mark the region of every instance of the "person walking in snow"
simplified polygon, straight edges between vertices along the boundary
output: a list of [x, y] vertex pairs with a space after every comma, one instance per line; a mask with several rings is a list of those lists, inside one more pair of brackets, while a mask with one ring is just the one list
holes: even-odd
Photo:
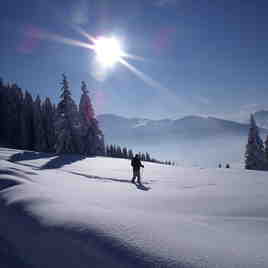
[[132, 181], [130, 182], [135, 183], [135, 179], [137, 178], [138, 183], [141, 184], [140, 167], [144, 168], [143, 164], [141, 163], [140, 158], [138, 154], [136, 154], [134, 158], [131, 161], [131, 165], [133, 169], [133, 174]]

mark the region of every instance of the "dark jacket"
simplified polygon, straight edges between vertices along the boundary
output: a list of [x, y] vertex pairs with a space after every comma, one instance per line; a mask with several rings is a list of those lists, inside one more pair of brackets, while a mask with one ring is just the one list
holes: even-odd
[[139, 158], [134, 157], [131, 162], [131, 166], [132, 166], [134, 170], [138, 170], [141, 168], [139, 167], [144, 167], [139, 159]]

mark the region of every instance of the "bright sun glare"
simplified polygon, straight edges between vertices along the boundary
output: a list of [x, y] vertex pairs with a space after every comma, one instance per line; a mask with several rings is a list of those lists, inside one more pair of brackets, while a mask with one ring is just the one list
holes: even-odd
[[78, 40], [74, 40], [54, 34], [46, 33], [41, 33], [39, 36], [40, 38], [49, 39], [71, 45], [86, 48], [94, 51], [96, 55], [97, 61], [104, 67], [113, 67], [117, 62], [125, 66], [125, 67], [148, 85], [152, 87], [167, 90], [169, 89], [165, 87], [160, 84], [160, 83], [153, 79], [149, 76], [141, 71], [129, 62], [127, 59], [138, 60], [144, 61], [144, 58], [124, 52], [120, 44], [119, 40], [113, 37], [103, 37], [103, 36], [96, 38], [89, 34], [79, 27], [74, 28], [81, 34], [88, 39], [89, 42], [83, 42]]
[[97, 59], [100, 63], [102, 65], [105, 67], [111, 67], [116, 63], [121, 60], [122, 56], [123, 56], [123, 52], [120, 46], [120, 44], [118, 40], [114, 38], [100, 37], [94, 41], [95, 45], [94, 44], [94, 49], [96, 53]]

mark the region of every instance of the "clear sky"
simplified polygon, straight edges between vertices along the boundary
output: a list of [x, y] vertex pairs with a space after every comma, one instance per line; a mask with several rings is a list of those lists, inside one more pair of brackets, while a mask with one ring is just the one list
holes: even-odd
[[[268, 108], [268, 15], [268, 2], [259, 0], [223, 0], [195, 0], [91, 0], [10, 0], [1, 2], [0, 15], [0, 75], [6, 81], [15, 82], [35, 95], [50, 96], [54, 102], [58, 102], [61, 75], [64, 71], [70, 81], [71, 88], [74, 98], [79, 101], [81, 80], [87, 81], [95, 102], [97, 113], [113, 113], [129, 117], [164, 118], [177, 118], [189, 114], [217, 116], [221, 118], [243, 120], [247, 118], [249, 113], [256, 110]], [[40, 39], [36, 33], [45, 32], [72, 39], [87, 42], [86, 38], [77, 32], [73, 26], [79, 26], [92, 35], [114, 35], [121, 41], [126, 52], [145, 58], [140, 60], [129, 59], [128, 62], [160, 84], [156, 87], [146, 83], [121, 64], [114, 66], [102, 80], [96, 80], [96, 71], [93, 62], [93, 51], [85, 48], [68, 45], [48, 39]]]

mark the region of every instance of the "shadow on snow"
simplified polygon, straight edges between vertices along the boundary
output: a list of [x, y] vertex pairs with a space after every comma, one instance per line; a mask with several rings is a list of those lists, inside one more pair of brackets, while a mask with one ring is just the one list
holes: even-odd
[[34, 160], [42, 158], [48, 158], [53, 156], [53, 154], [49, 153], [36, 152], [30, 151], [23, 151], [25, 152], [17, 153], [13, 154], [8, 160], [11, 162], [25, 161], [30, 160]]
[[82, 160], [86, 158], [86, 156], [80, 155], [75, 155], [71, 154], [67, 156], [66, 154], [62, 155], [58, 155], [57, 157], [53, 158], [47, 162], [47, 163], [40, 167], [40, 169], [56, 169], [62, 167], [62, 166], [70, 164], [74, 162]]
[[145, 191], [147, 191], [151, 189], [151, 187], [148, 187], [141, 183], [139, 184], [140, 183], [135, 183], [135, 184], [137, 188], [137, 189]]
[[[24, 152], [13, 154], [9, 159], [10, 162], [15, 162], [31, 160], [35, 160], [39, 159], [52, 157], [55, 156], [55, 157], [51, 159], [46, 163], [38, 169], [54, 169], [61, 168], [62, 166], [70, 164], [74, 162], [82, 160], [86, 158], [86, 156], [80, 155], [76, 155], [72, 154], [68, 155], [64, 154], [63, 155], [59, 155], [48, 153], [36, 152], [28, 151], [24, 151]], [[90, 179], [95, 179], [105, 181], [111, 181], [125, 183], [132, 183], [131, 180], [125, 179], [106, 178], [104, 177], [94, 176], [82, 173], [76, 172], [69, 172], [76, 175], [83, 176]], [[147, 187], [143, 184], [134, 183], [135, 186], [140, 190], [147, 191], [151, 189], [150, 187]], [[27, 164], [22, 163], [24, 164], [22, 165], [29, 166], [34, 167], [34, 166]]]
[[[86, 174], [78, 172], [74, 172], [72, 171], [69, 173], [76, 175], [82, 176], [90, 179], [94, 179], [104, 181], [111, 181], [125, 183], [129, 183], [134, 184], [130, 181], [132, 180], [124, 179], [118, 179], [112, 178], [102, 177], [91, 175]], [[146, 187], [144, 184], [134, 183], [135, 186], [140, 190], [147, 191], [151, 189], [150, 187]]]
[[[8, 160], [8, 161], [16, 163], [16, 162], [33, 160], [42, 159], [53, 157], [55, 157], [49, 160], [49, 161], [39, 168], [40, 169], [56, 169], [61, 167], [65, 165], [71, 164], [71, 163], [85, 159], [87, 157], [80, 155], [75, 155], [71, 154], [67, 155], [68, 154], [59, 155], [50, 153], [36, 152], [28, 151], [24, 151], [24, 152], [13, 154]], [[37, 168], [33, 165], [23, 163], [23, 165], [28, 166], [35, 168]]]

